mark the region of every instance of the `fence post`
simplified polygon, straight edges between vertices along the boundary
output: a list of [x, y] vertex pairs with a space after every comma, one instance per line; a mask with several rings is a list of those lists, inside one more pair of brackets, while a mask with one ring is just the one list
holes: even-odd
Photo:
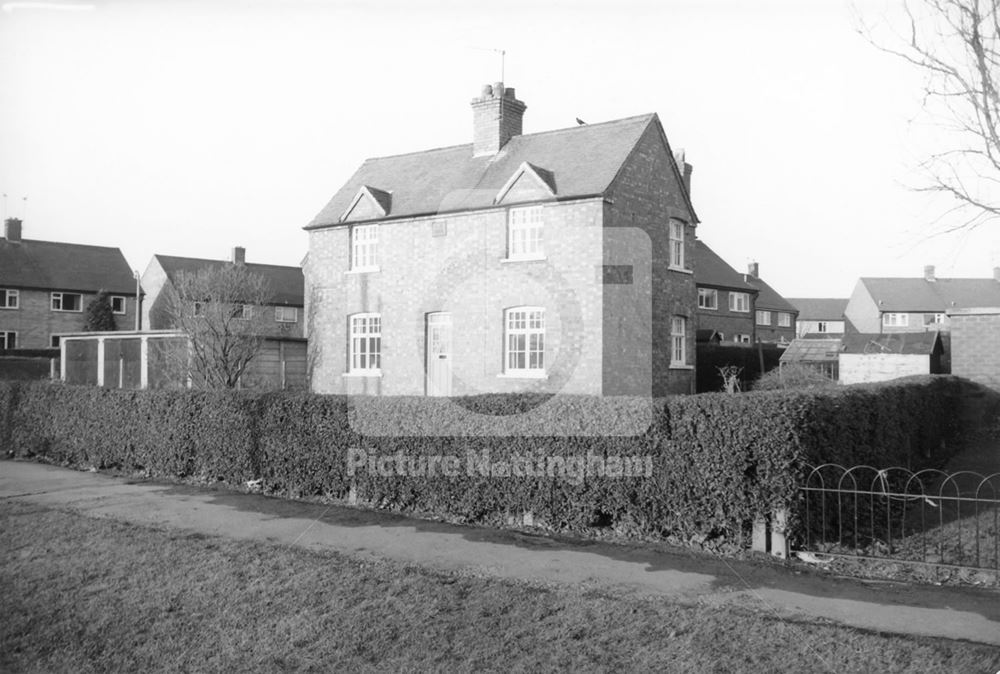
[[771, 554], [776, 557], [786, 560], [789, 556], [789, 546], [786, 534], [787, 533], [788, 513], [787, 509], [781, 508], [774, 511], [772, 517], [771, 542]]
[[752, 551], [759, 552], [768, 552], [767, 527], [767, 519], [763, 516], [758, 514], [753, 521], [752, 538]]

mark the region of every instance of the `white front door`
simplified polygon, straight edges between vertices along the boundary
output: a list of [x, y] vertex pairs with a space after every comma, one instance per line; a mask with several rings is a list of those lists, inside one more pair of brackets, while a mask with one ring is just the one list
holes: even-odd
[[436, 312], [427, 315], [426, 364], [426, 393], [430, 396], [450, 396], [452, 392], [452, 321], [451, 314], [446, 312]]

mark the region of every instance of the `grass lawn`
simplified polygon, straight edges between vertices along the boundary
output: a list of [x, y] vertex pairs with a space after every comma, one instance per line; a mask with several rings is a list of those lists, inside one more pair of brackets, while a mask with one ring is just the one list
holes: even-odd
[[0, 504], [0, 671], [89, 671], [134, 670], [216, 671], [480, 669], [525, 671], [557, 669], [589, 670], [628, 669], [687, 672], [785, 671], [804, 672], [994, 672], [1000, 669], [999, 650], [951, 641], [888, 636], [832, 626], [784, 622], [764, 614], [674, 603], [668, 600], [448, 574], [387, 562], [368, 562], [269, 544], [241, 542], [123, 524], [8, 500]]

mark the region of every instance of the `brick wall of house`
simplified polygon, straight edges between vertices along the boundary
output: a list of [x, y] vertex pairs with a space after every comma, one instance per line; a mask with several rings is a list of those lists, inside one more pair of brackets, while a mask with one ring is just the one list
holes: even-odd
[[[17, 348], [34, 349], [50, 347], [50, 339], [55, 333], [78, 332], [84, 330], [86, 306], [96, 298], [97, 293], [82, 293], [81, 312], [52, 311], [51, 306], [51, 292], [46, 290], [19, 289], [19, 309], [0, 309], [0, 331], [13, 331], [17, 333]], [[134, 297], [125, 296], [126, 313], [113, 316], [118, 330], [134, 330], [136, 306]]]
[[[651, 309], [653, 394], [694, 393], [695, 341], [697, 296], [693, 272], [694, 265], [695, 229], [693, 216], [685, 202], [681, 184], [674, 170], [673, 157], [657, 124], [651, 124], [646, 130], [609, 190], [606, 227], [635, 227], [647, 234], [652, 253], [652, 296]], [[669, 269], [669, 220], [672, 216], [687, 223], [684, 243], [686, 272]], [[671, 365], [671, 318], [679, 315], [686, 319], [686, 367], [678, 368]], [[612, 304], [605, 313], [605, 323], [610, 330], [617, 324], [613, 313], [617, 308], [625, 312], [630, 309]]]
[[[544, 204], [545, 261], [506, 262], [507, 208], [429, 218], [416, 218], [383, 223], [379, 227], [379, 272], [350, 272], [350, 234], [348, 226], [310, 231], [309, 261], [305, 271], [310, 304], [309, 353], [313, 390], [322, 393], [365, 393], [389, 395], [422, 395], [425, 391], [425, 323], [428, 312], [448, 311], [453, 315], [453, 396], [482, 392], [535, 390], [601, 394], [601, 285], [596, 271], [602, 262], [602, 200]], [[549, 378], [543, 380], [503, 378], [504, 310], [516, 306], [540, 306], [546, 309], [545, 366]], [[372, 311], [382, 314], [382, 377], [347, 376], [349, 315]]]
[[899, 326], [885, 325], [883, 317], [885, 313], [879, 314], [880, 333], [905, 333], [935, 331], [946, 331], [950, 330], [950, 322], [945, 314], [941, 323], [934, 323], [931, 317], [935, 315], [932, 311], [927, 313], [905, 313], [907, 326]]
[[750, 294], [749, 312], [736, 312], [730, 310], [729, 298], [731, 291], [723, 289], [717, 289], [717, 309], [698, 308], [696, 311], [697, 315], [698, 328], [715, 330], [723, 335], [723, 342], [734, 343], [734, 339], [737, 334], [744, 334], [749, 336], [752, 343], [754, 336], [754, 308], [755, 296]]
[[[770, 317], [771, 321], [770, 325], [764, 325], [757, 323], [755, 326], [756, 334], [756, 338], [760, 341], [767, 343], [790, 343], [796, 336], [796, 322], [795, 315], [789, 312], [782, 312], [772, 309], [762, 309], [756, 306], [754, 314], [755, 322], [756, 322], [756, 310], [770, 311]], [[778, 327], [778, 313], [788, 313], [790, 323], [789, 327]]]
[[971, 309], [951, 314], [951, 373], [990, 387], [1000, 391], [1000, 309], [991, 309], [975, 310]]

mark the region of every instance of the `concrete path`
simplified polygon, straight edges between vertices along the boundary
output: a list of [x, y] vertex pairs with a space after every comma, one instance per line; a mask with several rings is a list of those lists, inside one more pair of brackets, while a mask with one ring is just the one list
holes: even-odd
[[143, 525], [154, 525], [238, 539], [260, 540], [361, 557], [384, 558], [462, 572], [587, 586], [616, 587], [645, 594], [668, 596], [687, 603], [754, 608], [788, 619], [825, 619], [865, 629], [967, 640], [1000, 646], [1000, 591], [969, 588], [926, 587], [889, 583], [867, 583], [802, 574], [789, 569], [651, 549], [431, 522], [346, 507], [311, 504], [219, 490], [150, 482], [139, 482], [25, 462], [0, 461], [0, 500], [12, 499]]

